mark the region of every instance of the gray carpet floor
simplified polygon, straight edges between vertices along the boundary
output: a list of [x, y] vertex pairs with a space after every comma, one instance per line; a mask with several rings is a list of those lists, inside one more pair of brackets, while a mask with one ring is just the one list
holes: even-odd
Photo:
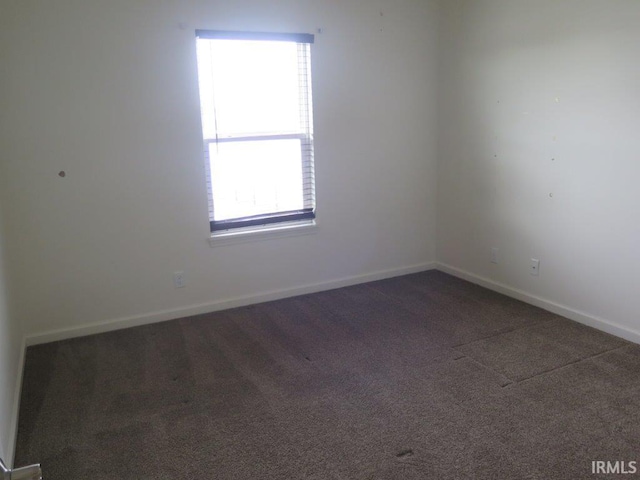
[[591, 475], [592, 461], [640, 461], [640, 347], [437, 271], [418, 274], [215, 313], [32, 347], [27, 350], [15, 464], [42, 463], [45, 479], [306, 479], [311, 480], [382, 479], [552, 479], [617, 478], [621, 475]]

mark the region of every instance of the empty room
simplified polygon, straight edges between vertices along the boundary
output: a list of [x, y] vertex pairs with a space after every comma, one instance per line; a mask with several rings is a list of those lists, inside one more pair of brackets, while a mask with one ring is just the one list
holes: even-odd
[[0, 477], [4, 479], [284, 479], [336, 480], [640, 478], [640, 89], [640, 1], [631, 0], [0, 0]]

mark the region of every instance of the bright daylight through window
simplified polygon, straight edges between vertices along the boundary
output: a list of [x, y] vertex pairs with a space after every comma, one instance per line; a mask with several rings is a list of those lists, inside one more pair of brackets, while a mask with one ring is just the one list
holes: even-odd
[[310, 62], [310, 47], [314, 35], [241, 32], [209, 31], [197, 30], [196, 36], [203, 135], [209, 197], [209, 219], [212, 232], [284, 222], [311, 222], [315, 217], [315, 206], [313, 160], [313, 137]]

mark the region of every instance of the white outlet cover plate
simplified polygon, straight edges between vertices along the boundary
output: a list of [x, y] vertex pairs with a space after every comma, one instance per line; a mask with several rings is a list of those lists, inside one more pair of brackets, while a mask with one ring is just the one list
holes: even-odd
[[185, 281], [184, 272], [178, 271], [180, 272], [174, 272], [173, 277], [173, 281], [175, 288], [181, 288], [185, 287]]
[[536, 276], [540, 275], [539, 274], [539, 263], [540, 263], [539, 259], [532, 258], [531, 260], [530, 271], [531, 275]]

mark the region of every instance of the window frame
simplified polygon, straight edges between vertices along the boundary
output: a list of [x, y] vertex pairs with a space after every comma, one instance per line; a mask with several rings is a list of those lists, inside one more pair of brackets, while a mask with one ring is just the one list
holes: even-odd
[[[299, 88], [307, 93], [304, 101], [299, 103], [300, 112], [307, 119], [298, 131], [246, 135], [236, 134], [229, 134], [210, 138], [203, 138], [204, 156], [210, 217], [210, 230], [212, 237], [217, 235], [226, 236], [231, 233], [240, 235], [274, 227], [279, 230], [288, 225], [298, 228], [305, 225], [315, 225], [315, 187], [313, 137], [313, 117], [310, 57], [306, 57], [305, 85]], [[311, 193], [307, 194], [303, 193], [304, 208], [300, 209], [247, 216], [221, 220], [214, 220], [215, 204], [213, 197], [213, 178], [212, 180], [210, 149], [211, 145], [234, 142], [266, 141], [273, 140], [290, 140], [299, 138], [301, 151], [300, 161], [303, 174], [301, 186], [310, 188]], [[214, 30], [196, 30], [196, 39], [217, 40], [284, 41], [299, 44], [314, 44], [314, 35], [310, 34], [230, 31]]]

